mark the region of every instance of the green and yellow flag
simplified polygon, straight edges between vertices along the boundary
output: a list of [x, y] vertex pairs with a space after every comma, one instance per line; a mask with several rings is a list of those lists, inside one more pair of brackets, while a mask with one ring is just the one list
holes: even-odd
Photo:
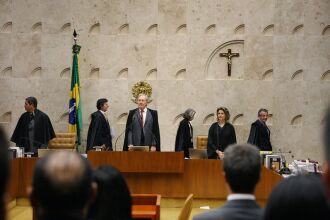
[[79, 56], [80, 48], [82, 48], [78, 45], [76, 44], [72, 46], [73, 54], [73, 62], [72, 67], [71, 84], [71, 88], [69, 106], [69, 132], [76, 133], [77, 135], [77, 144], [80, 145], [81, 143], [82, 117], [81, 106], [80, 92], [79, 89], [80, 84], [79, 81]]

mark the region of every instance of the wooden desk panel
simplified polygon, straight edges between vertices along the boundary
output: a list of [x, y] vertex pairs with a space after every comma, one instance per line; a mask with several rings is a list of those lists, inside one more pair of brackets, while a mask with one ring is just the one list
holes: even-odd
[[8, 188], [9, 192], [10, 200], [14, 199], [20, 195], [18, 195], [19, 181], [19, 160], [15, 159], [14, 158], [11, 162], [11, 168], [10, 179], [8, 184], [9, 184]]
[[[222, 161], [216, 160], [185, 160], [184, 167], [184, 174], [169, 174], [165, 175], [157, 174], [153, 175], [141, 173], [138, 174], [124, 173], [125, 178], [132, 193], [158, 193], [162, 195], [162, 197], [173, 197], [184, 198], [191, 193], [193, 193], [195, 198], [226, 199], [228, 192], [226, 186], [224, 177], [222, 173]], [[266, 200], [274, 186], [280, 181], [282, 180], [282, 177], [276, 173], [263, 167], [261, 175], [261, 179], [256, 188], [256, 192], [255, 193], [258, 200]]]
[[94, 167], [103, 164], [110, 164], [119, 169], [124, 173], [130, 172], [131, 173], [182, 173], [184, 169], [184, 159], [183, 152], [122, 152], [92, 151], [88, 151], [88, 158]]
[[[102, 152], [95, 152], [90, 154], [89, 160], [94, 168], [100, 165], [111, 164], [117, 167], [123, 174], [129, 186], [131, 193], [136, 194], [160, 194], [164, 197], [185, 198], [188, 194], [193, 193], [195, 198], [226, 199], [227, 193], [224, 177], [222, 173], [222, 161], [218, 160], [183, 160], [183, 155], [172, 152]], [[11, 178], [10, 194], [12, 198], [19, 197], [26, 197], [26, 188], [31, 184], [33, 168], [38, 158], [18, 158], [13, 160], [12, 165], [14, 175]], [[276, 173], [263, 167], [260, 181], [256, 190], [256, 197], [260, 200], [266, 200], [274, 186], [283, 178]], [[183, 170], [178, 172], [172, 169], [178, 166]], [[145, 155], [134, 157], [136, 153], [151, 154]], [[156, 173], [155, 167], [159, 167], [161, 169]], [[138, 167], [130, 167], [138, 164]], [[156, 158], [161, 158], [160, 162]]]
[[18, 195], [25, 197], [27, 197], [27, 189], [32, 183], [33, 170], [38, 159], [39, 158], [17, 158], [19, 161], [19, 180]]

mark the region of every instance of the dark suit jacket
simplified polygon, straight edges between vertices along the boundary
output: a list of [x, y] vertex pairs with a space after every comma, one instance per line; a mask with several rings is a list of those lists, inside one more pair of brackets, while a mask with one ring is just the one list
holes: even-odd
[[[140, 115], [139, 110], [137, 107], [136, 109], [130, 110], [127, 120], [125, 132], [125, 137], [123, 149], [125, 151], [127, 151], [129, 145], [138, 146], [140, 145], [141, 137]], [[145, 120], [143, 129], [145, 141], [145, 145], [148, 146], [156, 146], [156, 150], [160, 152], [160, 136], [157, 111], [148, 108], [147, 110], [147, 114]]]
[[227, 201], [227, 203], [221, 207], [211, 211], [200, 214], [194, 217], [193, 220], [248, 220], [257, 220], [261, 219], [262, 215], [262, 211], [258, 204], [253, 200], [230, 200], [232, 201]]
[[272, 146], [270, 140], [270, 131], [266, 125], [262, 122], [260, 120], [256, 120], [251, 126], [250, 134], [248, 139], [248, 143], [255, 145], [262, 151], [272, 151]]
[[95, 146], [100, 146], [104, 144], [110, 150], [112, 150], [112, 138], [111, 133], [110, 126], [102, 112], [98, 111], [95, 112], [91, 114], [91, 122], [88, 130], [87, 141], [87, 146], [86, 151], [90, 150]]
[[[185, 119], [183, 119], [180, 123], [177, 131], [175, 145], [175, 151], [184, 151], [184, 157], [189, 158], [189, 148], [193, 148], [193, 144], [192, 140], [193, 134], [193, 129], [191, 125], [189, 126], [190, 123], [189, 120]], [[191, 133], [190, 131], [191, 128]]]

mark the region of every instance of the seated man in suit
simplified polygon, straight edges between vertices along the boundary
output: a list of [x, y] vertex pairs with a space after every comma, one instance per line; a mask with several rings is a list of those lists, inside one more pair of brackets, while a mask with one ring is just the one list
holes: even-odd
[[96, 106], [98, 110], [95, 112], [91, 114], [91, 121], [88, 132], [87, 139], [87, 146], [86, 151], [92, 150], [94, 146], [100, 146], [104, 149], [102, 150], [107, 150], [112, 151], [112, 138], [111, 131], [109, 123], [107, 116], [107, 112], [109, 107], [108, 103], [108, 99], [102, 98], [97, 100]]
[[96, 196], [97, 187], [92, 182], [92, 169], [88, 161], [80, 155], [74, 152], [58, 151], [49, 154], [37, 161], [32, 178], [32, 186], [28, 191], [30, 201], [36, 215], [37, 219], [41, 220], [62, 219], [82, 220], [86, 218], [87, 209]]
[[138, 97], [138, 108], [130, 110], [127, 120], [125, 134], [125, 138], [124, 143], [123, 150], [126, 151], [132, 146], [149, 146], [151, 151], [160, 151], [160, 136], [157, 111], [147, 108], [148, 96], [144, 94], [140, 94]]
[[259, 152], [257, 148], [249, 144], [244, 144], [242, 145], [230, 145], [224, 152], [224, 164], [223, 169], [226, 182], [229, 187], [229, 194], [227, 198], [227, 203], [223, 205], [223, 206], [205, 213], [199, 214], [192, 219], [197, 220], [224, 220], [222, 219], [231, 220], [246, 220], [250, 219], [253, 220], [261, 219], [262, 213], [261, 209], [255, 201], [254, 191], [256, 185], [260, 179], [261, 163]]
[[263, 108], [258, 111], [258, 118], [260, 118], [253, 123], [252, 122], [250, 133], [248, 140], [248, 143], [255, 145], [262, 151], [272, 151], [272, 146], [270, 140], [270, 131], [266, 124], [266, 122], [268, 118], [268, 110]]

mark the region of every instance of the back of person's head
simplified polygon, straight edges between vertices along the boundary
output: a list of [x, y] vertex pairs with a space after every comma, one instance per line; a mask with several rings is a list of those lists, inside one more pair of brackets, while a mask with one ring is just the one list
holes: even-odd
[[129, 189], [121, 173], [115, 168], [111, 166], [107, 165], [98, 167], [94, 172], [93, 176], [93, 180], [97, 185], [98, 191], [96, 201], [92, 205], [89, 213], [89, 217], [96, 220], [113, 220], [117, 219], [123, 220], [127, 220], [132, 218], [131, 213], [131, 207], [132, 203]]
[[77, 153], [64, 151], [51, 153], [38, 161], [35, 167], [33, 175], [32, 186], [31, 200], [34, 207], [43, 209], [45, 213], [69, 213], [72, 211], [81, 211], [86, 207], [92, 194], [92, 171], [88, 161]]
[[239, 145], [232, 145], [227, 148], [224, 152], [224, 166], [225, 178], [227, 182], [233, 193], [253, 193], [256, 185], [258, 182], [260, 177], [261, 163], [259, 151], [255, 146], [248, 144], [243, 144]]
[[2, 127], [0, 127], [0, 220], [6, 219], [5, 218], [6, 210], [6, 206], [5, 195], [9, 178], [10, 170], [10, 165], [8, 151], [9, 143], [7, 139], [7, 137]]
[[277, 220], [296, 219], [305, 220], [316, 219], [320, 220], [325, 219], [329, 219], [329, 211], [327, 205], [324, 188], [324, 186], [321, 181], [320, 177], [316, 176], [309, 175], [305, 176], [297, 176], [289, 177], [280, 182], [273, 190], [269, 198], [266, 206], [264, 212], [264, 220]]

